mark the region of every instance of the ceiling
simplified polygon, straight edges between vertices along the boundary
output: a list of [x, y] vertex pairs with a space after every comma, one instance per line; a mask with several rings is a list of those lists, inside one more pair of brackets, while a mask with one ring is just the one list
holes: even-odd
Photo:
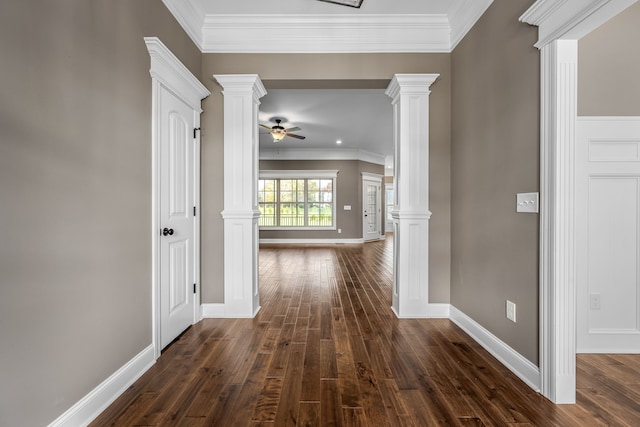
[[[383, 164], [385, 157], [393, 154], [393, 127], [391, 99], [380, 89], [308, 90], [292, 89], [272, 89], [261, 100], [259, 111], [259, 122], [270, 126], [275, 125], [274, 118], [283, 118], [282, 125], [286, 128], [297, 126], [302, 129], [293, 133], [305, 136], [305, 141], [287, 137], [279, 142], [275, 143], [266, 129], [262, 129], [259, 137], [261, 158], [279, 159], [326, 158], [330, 150], [332, 158], [360, 159]], [[339, 139], [342, 143], [336, 144]]]
[[[494, 0], [364, 0], [360, 9], [316, 0], [162, 0], [201, 51], [205, 53], [318, 53], [373, 52], [451, 52]], [[274, 117], [283, 117], [287, 125], [303, 128], [298, 133], [307, 137], [304, 141], [287, 138], [275, 145], [266, 132], [260, 136], [260, 158], [300, 159], [305, 158], [334, 158], [357, 159], [383, 164], [386, 156], [392, 155], [392, 111], [390, 99], [384, 95], [384, 90], [308, 90], [272, 89], [260, 102], [260, 122], [266, 124]], [[335, 144], [338, 139], [343, 141], [341, 145]]]

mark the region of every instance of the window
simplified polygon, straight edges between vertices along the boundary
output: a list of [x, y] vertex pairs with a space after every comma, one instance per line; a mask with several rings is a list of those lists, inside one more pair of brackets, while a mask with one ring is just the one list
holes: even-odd
[[335, 229], [335, 182], [338, 171], [328, 171], [313, 170], [309, 171], [261, 171], [258, 186], [258, 206], [261, 213], [259, 224], [260, 228], [291, 229]]

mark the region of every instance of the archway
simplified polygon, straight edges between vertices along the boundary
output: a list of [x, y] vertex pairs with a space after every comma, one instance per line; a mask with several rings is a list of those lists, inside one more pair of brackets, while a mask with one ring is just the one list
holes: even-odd
[[[429, 210], [429, 88], [439, 75], [435, 74], [399, 74], [394, 76], [386, 92], [391, 97], [394, 110], [395, 191], [394, 228], [394, 280], [393, 309], [398, 317], [447, 317], [447, 304], [429, 304], [428, 261], [429, 232], [428, 225], [431, 214]], [[258, 157], [258, 113], [259, 99], [267, 93], [259, 75], [214, 75], [223, 88], [224, 104], [224, 210], [222, 214], [224, 222], [224, 312], [226, 317], [253, 317], [259, 311], [258, 266], [258, 224], [259, 212], [257, 207]]]

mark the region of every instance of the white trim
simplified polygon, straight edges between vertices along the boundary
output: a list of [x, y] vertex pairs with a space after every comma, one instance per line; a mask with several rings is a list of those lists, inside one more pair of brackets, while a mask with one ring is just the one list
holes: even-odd
[[541, 129], [540, 192], [541, 198], [540, 221], [540, 369], [540, 388], [543, 395], [556, 403], [575, 403], [575, 256], [575, 245], [572, 220], [573, 206], [573, 149], [575, 142], [576, 105], [577, 39], [587, 34], [636, 1], [631, 0], [562, 0], [561, 4], [554, 0], [538, 0], [520, 17], [520, 21], [539, 26], [539, 38], [536, 46], [541, 48]]
[[186, 103], [192, 108], [200, 112], [202, 111], [200, 101], [210, 95], [209, 91], [157, 37], [145, 37], [144, 40], [148, 50], [151, 60], [150, 74], [152, 78], [156, 79], [176, 94]]
[[394, 312], [398, 317], [430, 317], [429, 290], [429, 219], [431, 214], [429, 210], [429, 105], [430, 87], [439, 75], [435, 74], [395, 74], [385, 92], [392, 100], [394, 125], [394, 189], [395, 207], [392, 213], [394, 220], [393, 287], [392, 294], [392, 304]]
[[[360, 172], [361, 176], [362, 202], [362, 235], [365, 241], [373, 241], [380, 240], [383, 233], [383, 219], [385, 216], [383, 213], [384, 211], [386, 215], [386, 209], [383, 209], [383, 203], [385, 199], [385, 195], [382, 191], [382, 187], [384, 175], [367, 172]], [[367, 194], [365, 191], [365, 186], [367, 182], [375, 184], [378, 192], [377, 203], [378, 212], [377, 213], [377, 236], [372, 233], [368, 233], [367, 226], [367, 222], [365, 221], [367, 202]]]
[[[190, 37], [203, 53], [227, 52], [234, 53], [278, 53], [379, 52], [451, 52], [493, 2], [493, 0], [463, 0], [448, 14], [363, 14], [359, 11], [353, 13], [335, 14], [205, 14], [197, 1], [163, 0], [165, 5]], [[281, 25], [282, 18], [286, 20], [287, 25]]]
[[578, 348], [577, 351], [578, 354], [640, 354], [640, 349], [636, 348], [605, 348], [607, 349], [599, 348], [590, 348]]
[[557, 40], [542, 48], [541, 75], [542, 86], [546, 88], [541, 96], [541, 171], [540, 246], [540, 332], [542, 337], [540, 344], [541, 389], [543, 394], [555, 403], [575, 403], [576, 362], [575, 357], [576, 338], [575, 334], [576, 312], [575, 252], [574, 229], [574, 164], [575, 122], [577, 115], [577, 40]]
[[202, 38], [202, 29], [204, 22], [205, 13], [201, 10], [197, 1], [171, 0], [161, 0], [198, 48], [201, 50]]
[[386, 156], [360, 149], [333, 149], [329, 150], [325, 149], [297, 148], [260, 148], [260, 160], [357, 160], [380, 165], [384, 165]]
[[260, 238], [259, 241], [260, 244], [324, 244], [360, 244], [364, 243], [364, 239], [360, 238], [351, 239], [347, 238], [328, 239], [326, 238], [319, 239], [305, 238]]
[[257, 313], [261, 307], [257, 307], [256, 312], [253, 314], [247, 313], [246, 311], [234, 309], [234, 307], [227, 304], [221, 303], [209, 303], [207, 304], [202, 304], [200, 308], [202, 318], [228, 318], [232, 319], [241, 318], [253, 318]]
[[384, 175], [367, 172], [361, 172], [362, 179], [366, 179], [378, 182], [381, 184], [383, 179]]
[[520, 21], [539, 27], [539, 38], [535, 46], [541, 48], [556, 40], [563, 39], [570, 39], [577, 40], [589, 33], [637, 1], [638, 0], [538, 0], [520, 17]]
[[618, 122], [636, 122], [640, 121], [640, 116], [578, 116], [576, 121], [583, 122], [605, 122], [609, 121]]
[[257, 199], [258, 171], [258, 113], [259, 99], [267, 93], [258, 74], [213, 75], [222, 88], [224, 124], [224, 181], [223, 201], [224, 209], [222, 213], [224, 233], [223, 249], [224, 263], [224, 304], [226, 313], [232, 313], [237, 317], [254, 317], [260, 308], [258, 282], [258, 223], [259, 215]]
[[486, 350], [536, 392], [540, 392], [540, 376], [538, 367], [490, 332], [478, 323], [454, 306], [450, 306], [450, 320], [460, 327], [467, 334], [477, 342]]
[[[192, 108], [194, 112], [194, 122], [199, 128], [201, 108], [201, 100], [211, 94], [157, 37], [146, 37], [144, 40], [150, 56], [150, 74], [152, 78], [152, 115], [151, 119], [152, 135], [151, 147], [152, 191], [151, 221], [152, 283], [152, 344], [154, 348], [155, 359], [159, 357], [161, 352], [160, 309], [160, 242], [158, 230], [160, 229], [160, 128], [159, 106], [160, 94], [163, 87], [167, 89]], [[194, 175], [196, 184], [194, 188], [194, 201], [196, 208], [200, 208], [199, 180], [200, 174], [200, 150], [198, 133], [196, 143], [196, 155], [194, 167]], [[194, 263], [194, 279], [199, 280], [200, 261], [199, 256], [200, 237], [199, 232], [199, 215], [194, 224], [194, 244], [196, 248]], [[199, 312], [194, 307], [193, 320], [194, 324], [200, 319]], [[195, 297], [195, 306], [199, 304], [200, 290], [198, 285]]]
[[366, 52], [451, 52], [450, 29], [448, 15], [430, 14], [396, 14], [392, 15], [334, 14], [239, 14], [210, 15], [205, 16], [202, 32], [201, 50], [205, 53], [341, 53]]
[[339, 172], [339, 170], [259, 170], [259, 179], [293, 179], [297, 178], [302, 179], [336, 179]]
[[493, 2], [493, 0], [463, 0], [458, 3], [457, 9], [449, 14], [449, 20], [451, 28], [451, 43], [449, 51], [453, 51], [458, 44], [466, 35], [489, 7]]
[[450, 304], [442, 303], [426, 303], [419, 311], [413, 312], [409, 312], [406, 310], [401, 314], [399, 314], [394, 307], [390, 307], [398, 319], [411, 319], [434, 318], [450, 318]]
[[[201, 162], [201, 132], [197, 131], [194, 143], [193, 187], [194, 195], [193, 201], [196, 212], [194, 219], [194, 281], [195, 285], [193, 323], [197, 323], [202, 319], [200, 310], [198, 306], [201, 300], [201, 278], [200, 271], [201, 255], [200, 251], [201, 231], [201, 205], [200, 200]], [[195, 127], [200, 129], [200, 114], [194, 111], [194, 119]]]
[[155, 363], [154, 350], [153, 345], [150, 345], [120, 368], [108, 378], [90, 392], [49, 425], [49, 427], [72, 427], [87, 426]]
[[[305, 180], [304, 204], [304, 220], [305, 224], [309, 222], [310, 215], [308, 209], [309, 205], [314, 204], [308, 200], [308, 195], [307, 180], [321, 179], [328, 180], [332, 180], [332, 199], [331, 203], [332, 211], [332, 224], [328, 226], [311, 226], [307, 225], [299, 226], [283, 226], [279, 225], [273, 226], [259, 226], [260, 230], [337, 230], [337, 177], [340, 170], [259, 170], [259, 180], [269, 179], [278, 180], [276, 181], [291, 179], [301, 179]], [[279, 195], [274, 202], [277, 206], [276, 212], [280, 207], [281, 203], [287, 203], [279, 201]], [[278, 189], [280, 184], [278, 182]]]

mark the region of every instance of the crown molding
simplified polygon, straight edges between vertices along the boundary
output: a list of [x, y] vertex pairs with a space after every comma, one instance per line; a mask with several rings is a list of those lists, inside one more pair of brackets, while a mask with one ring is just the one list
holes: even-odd
[[258, 14], [254, 15], [206, 15], [202, 29], [203, 37], [201, 46], [203, 52], [212, 53], [345, 53], [360, 52], [448, 52], [450, 48], [450, 27], [447, 15], [305, 15], [295, 14], [287, 15]]
[[200, 50], [202, 50], [202, 30], [205, 14], [200, 8], [197, 3], [193, 1], [173, 0], [162, 0], [163, 4], [167, 7], [169, 11]]
[[380, 165], [385, 165], [385, 156], [379, 154], [357, 149], [342, 149], [330, 150], [322, 149], [272, 148], [265, 149], [261, 148], [259, 155], [260, 160], [357, 160]]
[[428, 53], [451, 52], [491, 4], [494, 0], [461, 0], [456, 8], [450, 14], [362, 14], [358, 13], [330, 14], [206, 14], [195, 0], [161, 0], [203, 53], [377, 53]]
[[450, 44], [449, 51], [453, 51], [458, 44], [471, 29], [493, 2], [493, 0], [465, 0], [460, 2], [457, 8], [449, 14], [449, 20], [451, 29]]
[[577, 40], [589, 33], [637, 1], [635, 0], [538, 0], [520, 17], [520, 21], [532, 25], [538, 26], [538, 41], [534, 46], [541, 48], [558, 39], [564, 39]]

